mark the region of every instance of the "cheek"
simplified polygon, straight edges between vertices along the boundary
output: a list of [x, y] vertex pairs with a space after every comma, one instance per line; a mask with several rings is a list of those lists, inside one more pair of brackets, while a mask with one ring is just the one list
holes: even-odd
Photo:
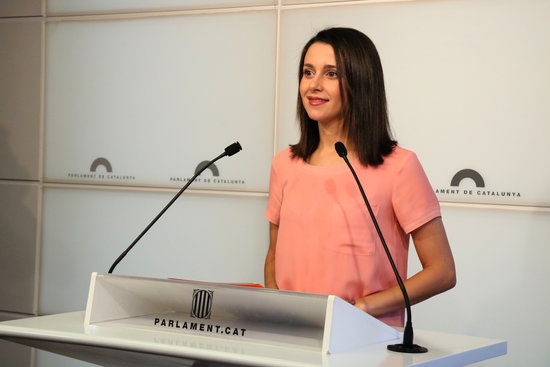
[[308, 90], [306, 86], [305, 88], [303, 83], [301, 83], [299, 87], [299, 91], [300, 97], [305, 107], [306, 103], [306, 95]]
[[307, 90], [307, 88], [306, 83], [305, 83], [302, 78], [301, 82], [300, 80], [299, 88], [299, 92], [302, 97], [303, 97]]
[[340, 95], [340, 91], [339, 88], [334, 88], [332, 93], [333, 97], [333, 101], [337, 104], [341, 106], [342, 104], [342, 99]]

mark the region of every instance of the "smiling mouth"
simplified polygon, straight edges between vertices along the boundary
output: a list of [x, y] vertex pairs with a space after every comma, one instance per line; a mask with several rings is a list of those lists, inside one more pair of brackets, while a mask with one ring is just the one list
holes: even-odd
[[324, 99], [316, 97], [308, 97], [309, 104], [313, 106], [317, 106], [325, 103], [329, 101], [328, 99]]

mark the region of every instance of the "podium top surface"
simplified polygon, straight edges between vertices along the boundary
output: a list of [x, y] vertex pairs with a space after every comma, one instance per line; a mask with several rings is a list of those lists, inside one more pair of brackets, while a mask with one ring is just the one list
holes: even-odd
[[[349, 352], [334, 354], [325, 354], [299, 348], [281, 347], [247, 341], [227, 341], [201, 336], [179, 334], [175, 332], [128, 329], [111, 326], [84, 326], [84, 312], [74, 312], [9, 321], [0, 323], [0, 337], [8, 340], [84, 360], [94, 363], [94, 355], [104, 363], [107, 354], [112, 362], [104, 365], [124, 365], [116, 362], [128, 358], [141, 358], [143, 366], [153, 365], [162, 366], [176, 365], [177, 360], [197, 360], [226, 363], [231, 365], [266, 366], [323, 366], [346, 367], [355, 365], [392, 367], [419, 366], [462, 366], [506, 354], [507, 345], [504, 341], [475, 337], [417, 330], [415, 334], [415, 342], [428, 348], [430, 352], [423, 354], [401, 354], [388, 351], [386, 345], [400, 342], [400, 340], [369, 345]], [[110, 353], [103, 353], [106, 349]]]

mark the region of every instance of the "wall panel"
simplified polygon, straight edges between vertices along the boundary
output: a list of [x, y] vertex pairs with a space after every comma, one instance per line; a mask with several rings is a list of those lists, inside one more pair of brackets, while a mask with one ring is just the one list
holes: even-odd
[[267, 191], [267, 179], [272, 151], [273, 132], [271, 128], [273, 117], [276, 13], [271, 11], [110, 21], [54, 22], [48, 24], [48, 36], [45, 137], [45, 175], [47, 181], [169, 186], [182, 186], [193, 174], [201, 161], [213, 159], [229, 144], [238, 140], [243, 145], [243, 152], [220, 163], [197, 183], [195, 187], [214, 189]]
[[4, 181], [0, 181], [0, 232], [0, 311], [31, 314], [35, 314], [36, 292], [37, 238], [40, 188], [38, 184]]
[[[547, 264], [550, 254], [549, 240], [550, 236], [550, 211], [523, 211], [486, 207], [480, 208], [443, 206], [443, 217], [455, 258], [458, 282], [453, 290], [413, 307], [413, 317], [415, 328], [495, 338], [508, 341], [508, 355], [484, 362], [479, 366], [546, 366], [550, 364], [550, 354], [537, 352], [545, 349], [545, 338], [534, 337], [546, 334], [547, 326], [546, 317], [550, 296], [544, 290], [544, 281], [550, 277], [550, 269]], [[411, 250], [409, 275], [416, 273], [421, 268], [415, 252]]]
[[219, 8], [246, 7], [268, 5], [274, 5], [278, 2], [275, 0], [113, 0], [94, 0], [93, 2], [85, 0], [48, 0], [48, 4], [47, 11], [49, 15], [77, 14], [96, 13], [112, 13], [152, 11], [189, 10]]
[[[390, 114], [395, 134], [401, 145], [417, 152], [440, 199], [447, 201], [550, 206], [550, 195], [547, 189], [550, 178], [550, 170], [540, 170], [540, 157], [547, 157], [550, 153], [546, 139], [550, 134], [550, 76], [546, 61], [550, 59], [550, 43], [545, 41], [550, 35], [546, 14], [550, 13], [550, 3], [545, 1], [500, 1], [497, 12], [492, 1], [422, 1], [284, 10], [281, 19], [281, 40], [280, 87], [278, 141], [279, 150], [296, 141], [295, 108], [298, 58], [301, 47], [318, 30], [331, 26], [356, 27], [370, 36], [378, 47], [384, 65]], [[463, 171], [453, 180], [453, 176], [465, 169], [476, 171], [483, 180], [477, 180], [474, 171]]]
[[42, 16], [42, 6], [43, 0], [4, 0], [0, 2], [0, 17], [19, 17]]
[[43, 26], [41, 20], [19, 19], [15, 20], [0, 20], [0, 167], [0, 179], [39, 180], [40, 131], [42, 78], [41, 74], [42, 54], [42, 40]]
[[[184, 194], [142, 239], [118, 266], [113, 273], [164, 278], [171, 277], [209, 281], [246, 282], [263, 282], [263, 263], [268, 243], [267, 224], [263, 218], [267, 198], [260, 196], [222, 196], [198, 194]], [[170, 200], [174, 193], [136, 192], [96, 190], [59, 189], [51, 188], [44, 192], [44, 214], [39, 313], [47, 314], [85, 309], [91, 271], [107, 272], [114, 260], [118, 257]]]

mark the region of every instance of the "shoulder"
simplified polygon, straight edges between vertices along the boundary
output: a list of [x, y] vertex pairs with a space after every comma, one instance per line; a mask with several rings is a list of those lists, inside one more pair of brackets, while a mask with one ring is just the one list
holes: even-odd
[[384, 162], [380, 167], [386, 170], [399, 171], [405, 167], [411, 165], [415, 166], [420, 165], [419, 161], [416, 154], [412, 151], [399, 146], [395, 146], [392, 152], [388, 156], [384, 157]]
[[272, 166], [275, 168], [286, 168], [297, 164], [300, 163], [301, 159], [297, 157], [293, 157], [293, 155], [290, 147], [287, 148], [279, 152], [273, 157], [272, 162]]
[[270, 178], [270, 193], [279, 188], [284, 188], [290, 180], [298, 176], [301, 170], [303, 161], [299, 158], [294, 158], [290, 149], [291, 148], [286, 148], [275, 155], [272, 160]]
[[395, 146], [394, 149], [391, 154], [386, 157], [390, 159], [397, 161], [405, 161], [411, 159], [411, 158], [416, 159], [416, 154], [412, 151], [404, 148], [400, 146]]
[[288, 160], [292, 158], [292, 154], [291, 149], [292, 148], [288, 147], [283, 150], [276, 153], [274, 157], [273, 156], [273, 161], [276, 162], [280, 161], [284, 161]]

